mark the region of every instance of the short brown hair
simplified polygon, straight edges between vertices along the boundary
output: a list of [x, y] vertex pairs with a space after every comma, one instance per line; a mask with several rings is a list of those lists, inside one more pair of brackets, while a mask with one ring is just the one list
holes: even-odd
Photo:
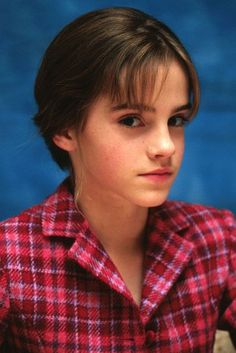
[[[71, 165], [69, 154], [56, 146], [53, 141], [53, 136], [64, 131], [70, 127], [76, 127], [82, 131], [86, 118], [86, 114], [92, 102], [102, 94], [107, 92], [113, 100], [125, 96], [128, 102], [136, 99], [137, 82], [142, 90], [154, 83], [159, 63], [167, 63], [174, 58], [182, 63], [188, 75], [190, 84], [190, 98], [192, 102], [192, 116], [196, 113], [199, 103], [199, 84], [197, 74], [189, 55], [176, 35], [164, 24], [151, 16], [132, 8], [114, 7], [90, 12], [78, 18], [64, 28], [55, 38], [49, 46], [43, 58], [35, 83], [35, 96], [38, 106], [38, 111], [34, 118], [34, 122], [38, 127], [54, 159], [62, 169], [69, 169]], [[121, 75], [124, 71], [121, 83]]]

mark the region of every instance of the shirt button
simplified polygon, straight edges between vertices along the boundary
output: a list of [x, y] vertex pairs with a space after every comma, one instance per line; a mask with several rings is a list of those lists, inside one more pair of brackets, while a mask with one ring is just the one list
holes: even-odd
[[148, 330], [146, 333], [146, 344], [147, 346], [151, 346], [155, 341], [156, 334], [155, 333], [153, 330]]

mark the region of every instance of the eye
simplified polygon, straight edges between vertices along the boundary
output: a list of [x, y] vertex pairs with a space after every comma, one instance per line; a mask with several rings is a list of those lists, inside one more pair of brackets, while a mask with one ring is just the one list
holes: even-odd
[[189, 119], [185, 118], [187, 117], [181, 116], [176, 115], [176, 116], [171, 117], [168, 122], [169, 127], [170, 126], [177, 127], [182, 127], [187, 125], [188, 122], [189, 124]]
[[135, 116], [130, 115], [130, 116], [125, 117], [119, 121], [119, 124], [124, 125], [131, 128], [139, 127], [142, 123], [140, 119], [141, 118], [139, 118]]

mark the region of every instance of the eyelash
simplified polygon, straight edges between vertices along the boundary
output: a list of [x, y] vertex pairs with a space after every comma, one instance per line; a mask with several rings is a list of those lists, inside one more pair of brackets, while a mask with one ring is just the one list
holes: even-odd
[[128, 124], [127, 125], [123, 122], [127, 121], [126, 122], [129, 120], [136, 119], [140, 121], [142, 120], [138, 117], [134, 115], [131, 115], [124, 117], [118, 122], [122, 125], [123, 125], [128, 128], [136, 128], [141, 126], [132, 126]]
[[[183, 127], [187, 125], [190, 121], [189, 119], [185, 117], [180, 115], [176, 115], [169, 118], [168, 123], [169, 126], [178, 127]], [[132, 126], [128, 124], [124, 124], [129, 120], [136, 119], [140, 121], [142, 120], [137, 116], [133, 115], [130, 115], [123, 118], [119, 121], [119, 125], [120, 124], [126, 127], [132, 129], [141, 127], [139, 126], [141, 125], [136, 126]], [[179, 123], [176, 124], [177, 119], [180, 119]]]
[[[168, 122], [169, 127], [170, 126], [179, 127], [183, 127], [187, 125], [190, 121], [190, 119], [186, 117], [180, 115], [176, 115], [176, 116], [171, 117]], [[180, 124], [173, 124], [175, 125], [170, 124], [170, 123], [172, 119], [176, 119], [174, 120], [180, 119], [180, 121], [181, 119]]]

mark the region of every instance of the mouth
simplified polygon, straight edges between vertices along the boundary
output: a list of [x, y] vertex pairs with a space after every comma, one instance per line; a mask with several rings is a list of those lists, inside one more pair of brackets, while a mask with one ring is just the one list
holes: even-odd
[[159, 168], [161, 169], [154, 170], [147, 173], [142, 174], [138, 175], [141, 176], [151, 181], [158, 182], [164, 182], [169, 180], [173, 175], [173, 170], [170, 168]]

